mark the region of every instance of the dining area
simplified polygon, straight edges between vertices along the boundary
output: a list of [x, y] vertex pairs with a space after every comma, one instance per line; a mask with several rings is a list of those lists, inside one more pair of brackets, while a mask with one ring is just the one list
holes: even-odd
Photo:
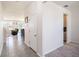
[[18, 36], [19, 32], [21, 35], [20, 35], [24, 41], [24, 28], [22, 22], [18, 21], [5, 21], [4, 23], [3, 30], [4, 34], [3, 32], [4, 40], [5, 43], [5, 38], [11, 36], [11, 35], [14, 36]]

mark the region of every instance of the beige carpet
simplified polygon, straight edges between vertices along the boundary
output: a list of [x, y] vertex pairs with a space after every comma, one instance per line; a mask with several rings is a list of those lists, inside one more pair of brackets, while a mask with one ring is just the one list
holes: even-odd
[[77, 43], [71, 43], [64, 45], [64, 46], [59, 48], [52, 52], [46, 55], [46, 57], [79, 57], [79, 44]]

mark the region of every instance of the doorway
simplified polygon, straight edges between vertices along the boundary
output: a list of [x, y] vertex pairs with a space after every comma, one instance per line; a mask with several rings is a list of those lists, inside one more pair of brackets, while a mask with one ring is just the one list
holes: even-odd
[[64, 38], [63, 43], [66, 44], [67, 42], [67, 14], [64, 14], [64, 28], [63, 26], [64, 30], [63, 33], [64, 31]]

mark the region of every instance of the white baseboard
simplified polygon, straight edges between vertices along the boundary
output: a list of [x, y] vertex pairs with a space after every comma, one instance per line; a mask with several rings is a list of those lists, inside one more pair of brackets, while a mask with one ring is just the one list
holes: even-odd
[[36, 54], [40, 57], [42, 56], [38, 53]]
[[25, 44], [29, 47], [31, 46], [24, 41]]
[[60, 45], [60, 46], [54, 49], [52, 49], [49, 51], [48, 51], [43, 54], [44, 56], [49, 53], [63, 46], [64, 45]]
[[67, 43], [70, 43], [72, 41], [68, 39], [67, 38]]
[[38, 53], [36, 54], [40, 57], [45, 57], [45, 55], [41, 55]]
[[71, 41], [72, 43], [79, 44], [79, 42]]
[[[36, 52], [36, 53], [39, 57], [43, 57], [43, 56]], [[24, 41], [25, 44], [29, 47], [31, 46]]]

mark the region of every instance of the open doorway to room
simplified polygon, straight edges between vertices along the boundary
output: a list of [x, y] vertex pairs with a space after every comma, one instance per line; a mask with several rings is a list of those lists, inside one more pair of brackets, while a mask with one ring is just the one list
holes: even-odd
[[64, 33], [64, 38], [63, 43], [66, 44], [67, 42], [67, 14], [64, 14], [63, 19], [64, 17], [64, 27], [63, 25], [64, 31], [63, 30]]

